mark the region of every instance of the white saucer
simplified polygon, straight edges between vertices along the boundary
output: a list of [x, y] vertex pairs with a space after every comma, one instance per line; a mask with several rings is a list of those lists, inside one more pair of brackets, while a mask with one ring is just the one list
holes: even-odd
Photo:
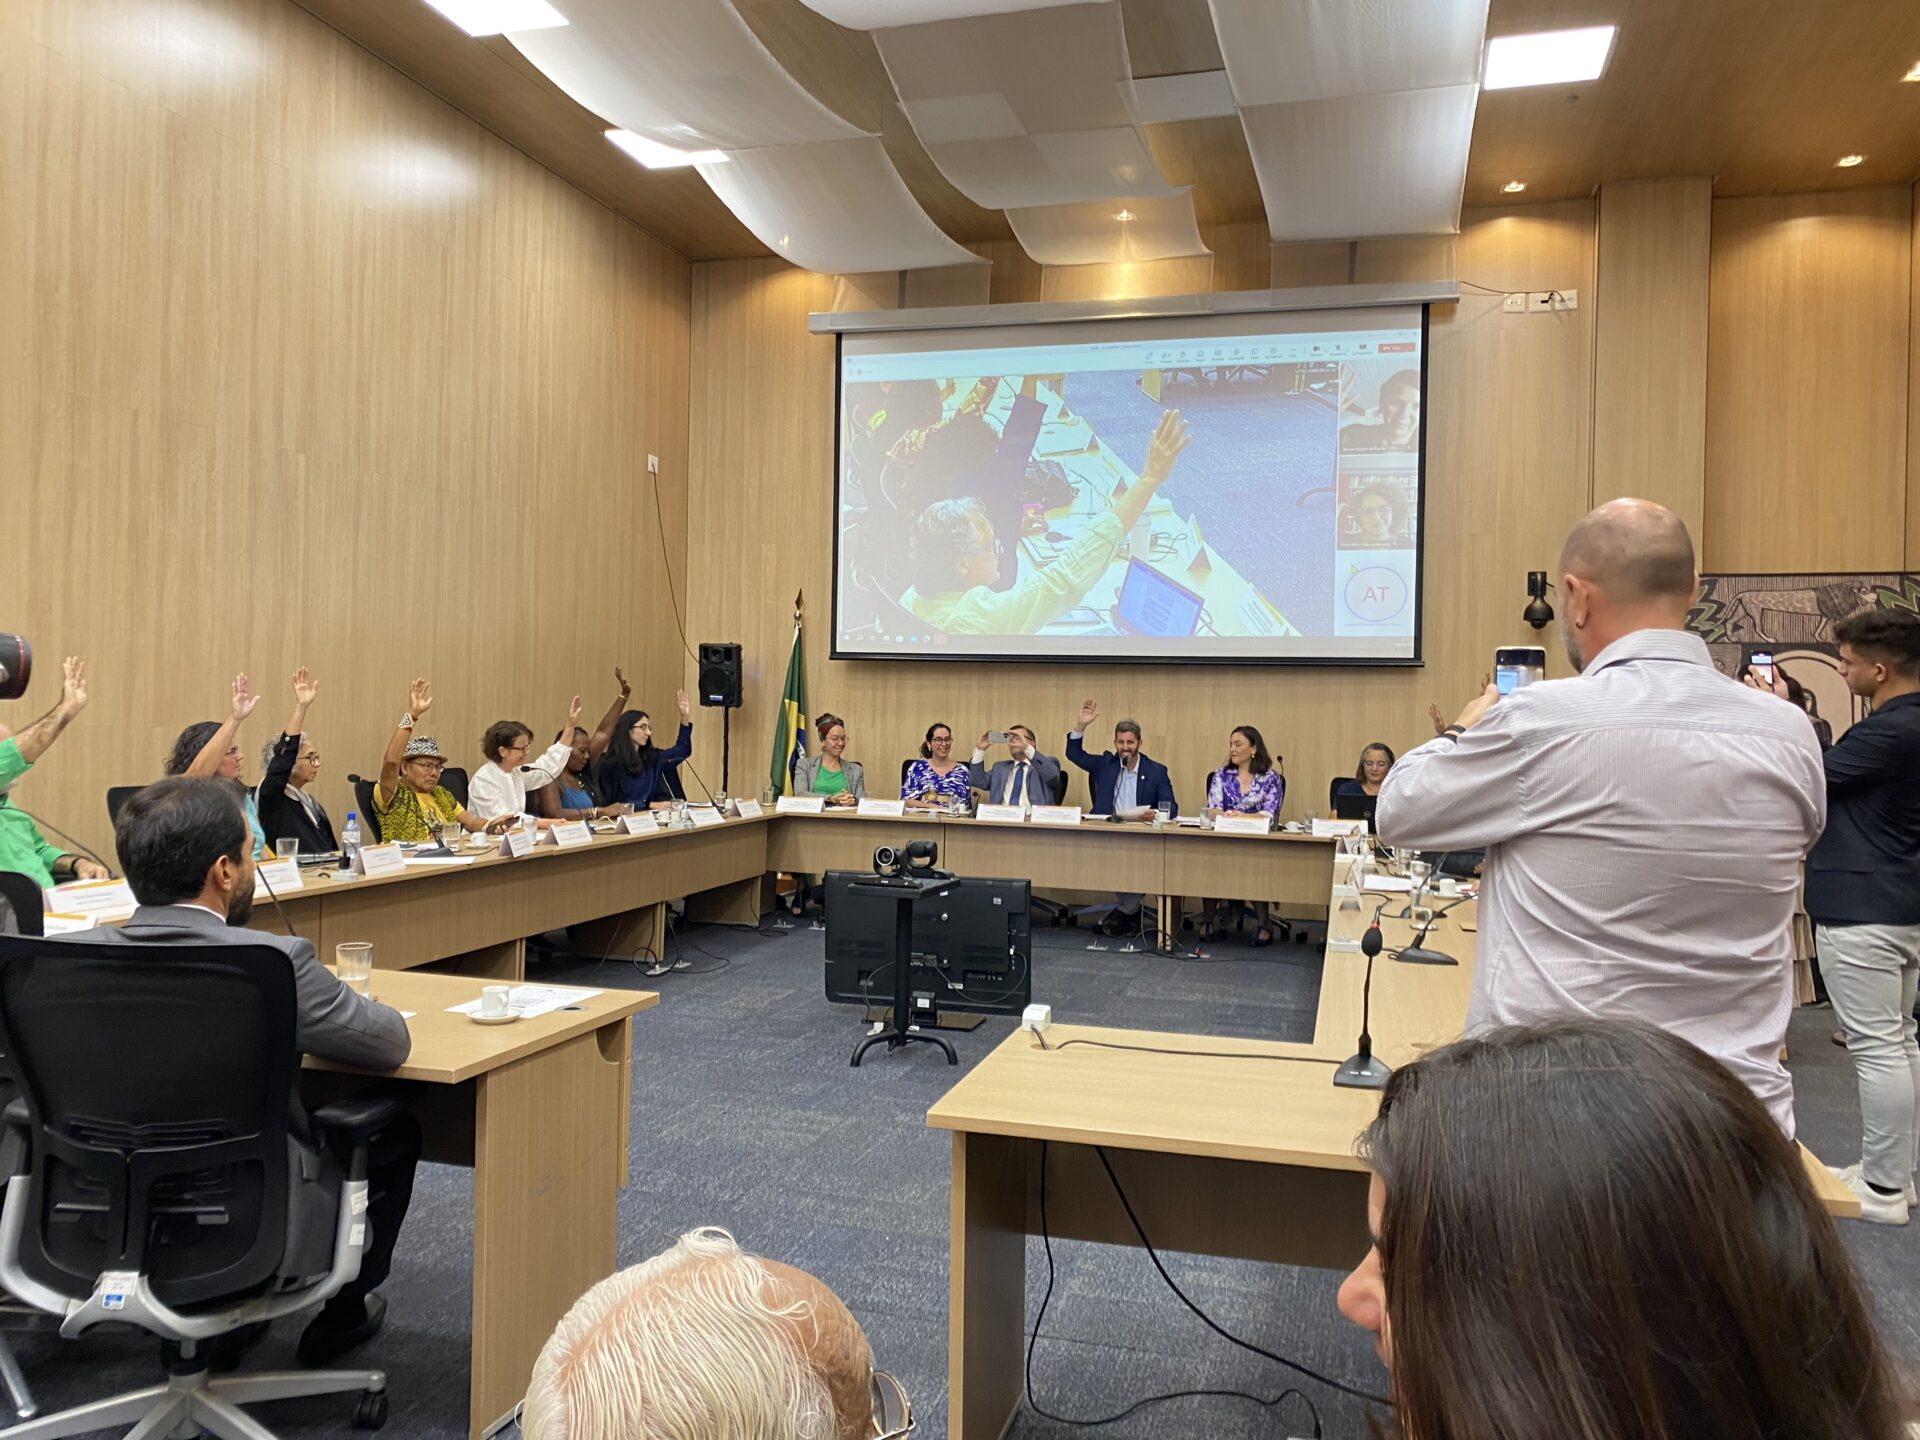
[[512, 1022], [522, 1017], [517, 1010], [510, 1009], [505, 1015], [489, 1016], [475, 1012], [470, 1014], [469, 1018], [476, 1023], [484, 1025], [499, 1025]]

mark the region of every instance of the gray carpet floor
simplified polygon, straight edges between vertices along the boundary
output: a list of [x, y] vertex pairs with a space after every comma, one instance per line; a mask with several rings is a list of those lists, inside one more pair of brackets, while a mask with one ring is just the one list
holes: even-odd
[[[847, 1066], [862, 1029], [857, 1013], [821, 998], [821, 932], [809, 928], [763, 933], [702, 927], [682, 937], [691, 969], [649, 981], [623, 962], [558, 964], [543, 976], [568, 983], [659, 989], [663, 1004], [635, 1020], [632, 1184], [619, 1196], [619, 1262], [637, 1262], [697, 1225], [725, 1225], [747, 1247], [814, 1271], [844, 1298], [872, 1336], [878, 1364], [902, 1377], [925, 1437], [945, 1435], [949, 1137], [924, 1127], [924, 1110], [1013, 1027], [1001, 1018], [954, 1038], [963, 1069], [950, 1069], [930, 1046]], [[1045, 1411], [1080, 1420], [1106, 1417], [1155, 1392], [1223, 1388], [1273, 1398], [1291, 1381], [1284, 1371], [1213, 1336], [1162, 1286], [1143, 1251], [1062, 1242], [1055, 1245], [1055, 1286], [1034, 1360], [1034, 1392]], [[1087, 931], [1036, 930], [1034, 994], [1071, 1022], [1288, 1039], [1309, 1039], [1318, 995], [1319, 951], [1283, 943], [1259, 952], [1224, 942], [1203, 962], [1089, 947]], [[393, 1409], [387, 1433], [413, 1440], [457, 1440], [465, 1434], [471, 1185], [467, 1172], [425, 1165], [389, 1286], [389, 1325], [357, 1360], [387, 1369]], [[1362, 1388], [1383, 1382], [1369, 1342], [1336, 1314], [1334, 1273], [1170, 1254], [1169, 1272], [1227, 1330]], [[30, 1333], [12, 1340], [44, 1411], [156, 1380], [154, 1342], [135, 1335], [96, 1335], [75, 1343]], [[1800, 1011], [1790, 1034], [1802, 1136], [1829, 1161], [1858, 1158], [1858, 1114], [1850, 1065], [1828, 1039], [1830, 1011]], [[1920, 1355], [1920, 1232], [1847, 1223], [1842, 1230], [1874, 1293], [1890, 1345], [1906, 1360]], [[1306, 1437], [1314, 1432], [1296, 1401], [1277, 1413], [1245, 1399], [1197, 1398], [1152, 1405], [1099, 1432], [1106, 1436]], [[348, 1402], [320, 1398], [258, 1408], [257, 1416], [286, 1440], [351, 1434]], [[1364, 1407], [1306, 1382], [1330, 1440], [1359, 1440], [1368, 1434]], [[281, 1322], [248, 1358], [248, 1369], [288, 1366], [298, 1323]], [[1024, 1410], [1012, 1433], [1024, 1439], [1084, 1433]], [[1029, 1253], [1029, 1325], [1040, 1304], [1047, 1266], [1036, 1239]]]

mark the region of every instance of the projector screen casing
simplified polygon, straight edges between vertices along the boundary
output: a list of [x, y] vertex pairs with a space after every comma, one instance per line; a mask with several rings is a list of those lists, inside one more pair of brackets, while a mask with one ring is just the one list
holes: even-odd
[[[1043, 664], [1186, 663], [1245, 665], [1416, 666], [1422, 663], [1426, 502], [1426, 411], [1429, 341], [1427, 304], [1410, 302], [1405, 305], [1084, 320], [946, 329], [884, 330], [836, 334], [832, 640], [832, 659], [921, 660]], [[1272, 637], [1257, 654], [1157, 649], [1168, 637], [1110, 636], [1091, 641], [1072, 634], [954, 636], [904, 649], [849, 641], [844, 603], [851, 580], [845, 555], [849, 363], [884, 355], [912, 358], [972, 351], [1134, 343], [1197, 346], [1249, 337], [1286, 339], [1417, 329], [1421, 405], [1417, 434], [1410, 451], [1415, 517], [1409, 550], [1412, 575], [1404, 577], [1412, 614], [1410, 634], [1382, 637], [1399, 653], [1356, 653], [1353, 636], [1299, 634]], [[1335, 501], [1340, 497], [1339, 477], [1347, 465], [1335, 454]], [[1234, 642], [1243, 646], [1262, 645], [1256, 637], [1242, 636]], [[1375, 467], [1355, 461], [1351, 467], [1362, 472]], [[1335, 653], [1344, 640], [1348, 653]]]

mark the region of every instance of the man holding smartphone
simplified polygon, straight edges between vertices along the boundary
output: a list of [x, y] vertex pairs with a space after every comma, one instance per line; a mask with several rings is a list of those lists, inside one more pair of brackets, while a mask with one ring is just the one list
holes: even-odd
[[[969, 766], [971, 782], [986, 794], [988, 803], [1021, 805], [1026, 808], [1055, 803], [1061, 769], [1059, 761], [1037, 752], [1034, 732], [1024, 725], [1015, 725], [1004, 731], [984, 731], [976, 745]], [[996, 744], [1007, 745], [1010, 757], [986, 767], [987, 752]]]
[[1718, 673], [1702, 640], [1684, 629], [1697, 584], [1691, 540], [1677, 515], [1649, 501], [1622, 499], [1597, 508], [1574, 528], [1560, 556], [1563, 638], [1577, 677], [1521, 685], [1503, 698], [1491, 684], [1437, 737], [1400, 758], [1381, 787], [1376, 824], [1388, 844], [1434, 851], [1487, 848], [1468, 1031], [1570, 1015], [1638, 1018], [1680, 1035], [1730, 1066], [1792, 1135], [1792, 1085], [1779, 1056], [1791, 1007], [1791, 921], [1804, 858], [1825, 822], [1825, 784], [1818, 744], [1804, 716]]

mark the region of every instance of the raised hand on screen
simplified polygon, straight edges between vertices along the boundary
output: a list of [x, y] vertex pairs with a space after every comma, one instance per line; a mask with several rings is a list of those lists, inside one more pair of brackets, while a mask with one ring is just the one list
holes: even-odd
[[682, 687], [676, 690], [676, 707], [681, 724], [685, 724], [690, 721], [691, 709], [687, 693]]
[[1146, 463], [1141, 473], [1142, 481], [1155, 486], [1167, 479], [1178, 456], [1190, 442], [1190, 433], [1186, 423], [1178, 411], [1170, 409], [1163, 412], [1150, 441]]
[[1098, 710], [1094, 700], [1090, 698], [1083, 701], [1078, 714], [1078, 729], [1083, 733], [1087, 731], [1098, 717]]
[[424, 717], [433, 704], [430, 682], [423, 678], [417, 678], [410, 684], [408, 711], [416, 721]]
[[63, 684], [61, 704], [70, 716], [76, 715], [85, 708], [88, 699], [85, 661], [79, 657], [67, 657], [63, 662]]
[[243, 673], [236, 676], [232, 686], [232, 696], [231, 717], [237, 723], [245, 720], [252, 712], [259, 702], [259, 697], [252, 692], [249, 678]]
[[292, 679], [292, 686], [296, 699], [296, 704], [302, 708], [309, 707], [317, 697], [317, 683], [311, 677], [307, 667], [301, 666], [295, 672]]

